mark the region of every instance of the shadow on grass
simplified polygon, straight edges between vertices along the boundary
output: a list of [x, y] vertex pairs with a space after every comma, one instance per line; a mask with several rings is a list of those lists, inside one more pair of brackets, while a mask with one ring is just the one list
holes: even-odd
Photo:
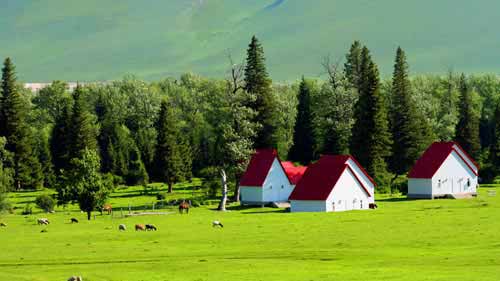
[[375, 201], [378, 202], [396, 202], [411, 201], [415, 201], [420, 199], [410, 198], [402, 197], [398, 197], [396, 198], [389, 198], [379, 199]]
[[270, 210], [254, 211], [240, 212], [243, 214], [261, 214], [280, 213], [291, 213], [288, 210], [284, 209], [277, 209], [273, 210]]

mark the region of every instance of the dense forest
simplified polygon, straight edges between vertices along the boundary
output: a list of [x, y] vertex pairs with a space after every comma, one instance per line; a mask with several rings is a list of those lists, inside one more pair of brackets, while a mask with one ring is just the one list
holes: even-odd
[[240, 65], [228, 57], [227, 79], [210, 79], [191, 74], [147, 83], [129, 75], [120, 81], [80, 85], [71, 93], [64, 82], [58, 80], [36, 93], [24, 89], [17, 79], [14, 63], [9, 58], [5, 59], [2, 70], [0, 112], [0, 207], [6, 208], [5, 193], [14, 190], [31, 190], [45, 187], [56, 190], [59, 204], [78, 202], [82, 210], [89, 212], [103, 204], [112, 188], [120, 184], [139, 185], [155, 182], [166, 182], [171, 193], [173, 184], [200, 176], [211, 182], [219, 178], [221, 168], [228, 174], [234, 195], [233, 200], [238, 200], [237, 182], [255, 148], [276, 147], [281, 158], [305, 165], [315, 161], [322, 154], [353, 154], [379, 184], [379, 192], [405, 191], [405, 175], [427, 146], [434, 141], [456, 141], [481, 164], [481, 180], [490, 181], [497, 175], [500, 162], [500, 78], [494, 75], [466, 75], [450, 71], [445, 75], [411, 76], [405, 53], [400, 47], [395, 52], [394, 69], [392, 78], [383, 80], [368, 48], [355, 41], [340, 64], [327, 56], [318, 66], [328, 77], [323, 80], [314, 80], [303, 77], [294, 83], [274, 84], [267, 73], [263, 46], [254, 36], [248, 47], [246, 60]]

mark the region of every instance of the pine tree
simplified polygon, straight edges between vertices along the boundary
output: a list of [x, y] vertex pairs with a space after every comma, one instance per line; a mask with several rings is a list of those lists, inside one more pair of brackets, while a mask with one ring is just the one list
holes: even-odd
[[346, 62], [344, 65], [344, 72], [347, 79], [353, 87], [359, 91], [361, 86], [361, 73], [362, 47], [359, 41], [354, 41], [350, 48], [349, 52], [346, 56]]
[[494, 126], [493, 141], [490, 148], [490, 162], [496, 167], [500, 167], [500, 102], [498, 102], [495, 109], [493, 122]]
[[140, 156], [140, 153], [137, 147], [133, 147], [130, 151], [129, 157], [128, 168], [128, 173], [126, 176], [126, 181], [127, 185], [131, 185], [146, 184], [150, 181], [144, 165]]
[[168, 187], [168, 192], [171, 193], [173, 189], [173, 185], [177, 182], [184, 180], [184, 175], [185, 169], [184, 162], [181, 155], [180, 146], [177, 141], [180, 135], [176, 117], [174, 110], [168, 106], [167, 101], [162, 101], [156, 127], [157, 131], [157, 138], [154, 161], [156, 172], [156, 179], [167, 183]]
[[68, 153], [69, 147], [70, 120], [70, 114], [71, 108], [67, 103], [58, 116], [56, 116], [54, 127], [53, 127], [50, 140], [50, 148], [54, 170], [57, 177], [61, 175], [61, 171], [69, 169], [69, 157]]
[[68, 158], [70, 161], [74, 158], [79, 158], [82, 156], [85, 149], [93, 150], [97, 150], [97, 143], [95, 130], [94, 130], [90, 114], [85, 107], [83, 97], [83, 88], [78, 84], [73, 93], [73, 105], [71, 117], [70, 119], [68, 137], [69, 137]]
[[379, 73], [377, 67], [372, 60], [368, 50], [365, 46], [362, 51], [361, 69], [360, 74], [361, 79], [360, 83], [361, 87], [359, 98], [355, 106], [355, 122], [353, 127], [351, 143], [351, 153], [358, 159], [360, 163], [377, 182], [381, 186], [388, 183], [387, 176], [387, 167], [386, 160], [390, 155], [392, 142], [388, 126], [388, 119], [385, 100], [379, 89]]
[[314, 144], [311, 105], [311, 91], [305, 79], [303, 77], [299, 87], [297, 111], [297, 117], [294, 129], [293, 144], [289, 153], [289, 159], [295, 162], [299, 162], [304, 165], [308, 165], [313, 160], [314, 154]]
[[265, 64], [264, 50], [257, 38], [253, 36], [248, 48], [245, 71], [245, 89], [247, 92], [256, 96], [255, 102], [251, 103], [249, 106], [257, 112], [255, 122], [261, 125], [261, 127], [257, 132], [255, 140], [255, 146], [258, 148], [266, 148], [277, 147], [277, 140], [276, 133], [277, 129], [276, 122], [276, 104], [272, 92], [271, 84], [272, 82], [268, 75]]
[[2, 83], [1, 87], [2, 91], [0, 119], [0, 136], [5, 136], [7, 140], [6, 149], [13, 153], [14, 180], [17, 189], [30, 188], [39, 188], [42, 184], [41, 166], [36, 156], [33, 152], [33, 140], [31, 132], [26, 121], [26, 113], [29, 109], [16, 86], [15, 68], [10, 59], [8, 57], [4, 62], [4, 66], [2, 69]]
[[459, 121], [456, 127], [456, 134], [455, 139], [462, 147], [468, 153], [473, 157], [477, 159], [480, 152], [479, 127], [479, 116], [474, 111], [472, 94], [467, 83], [465, 75], [462, 74], [459, 81], [460, 98], [459, 105]]
[[392, 128], [393, 145], [392, 148], [392, 156], [390, 164], [392, 172], [394, 172], [396, 177], [406, 173], [410, 169], [426, 147], [429, 145], [428, 128], [426, 120], [418, 113], [412, 98], [412, 93], [411, 86], [408, 75], [408, 66], [404, 51], [398, 47], [395, 61], [392, 85]]

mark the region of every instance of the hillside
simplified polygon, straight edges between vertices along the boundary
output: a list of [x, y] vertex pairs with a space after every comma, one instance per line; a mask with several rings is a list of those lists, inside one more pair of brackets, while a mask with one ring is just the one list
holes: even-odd
[[257, 1], [239, 0], [146, 0], [142, 1], [124, 0], [120, 1], [104, 0], [71, 1], [63, 0], [37, 1], [33, 0], [5, 0], [0, 2], [0, 58], [8, 56], [13, 58], [21, 79], [25, 81], [49, 81], [54, 79], [77, 80], [104, 80], [117, 78], [127, 74], [134, 74], [149, 80], [190, 71], [219, 78], [225, 74], [228, 49], [235, 58], [241, 59], [251, 36], [255, 33], [263, 42], [271, 75], [274, 80], [294, 80], [302, 75], [317, 76], [321, 74], [320, 60], [329, 53], [338, 58], [342, 57], [353, 40], [358, 39], [369, 45], [384, 75], [390, 75], [395, 48], [400, 45], [407, 51], [412, 72], [425, 73], [442, 72], [451, 67], [458, 71], [499, 73], [498, 34], [500, 2], [495, 0], [466, 1], [462, 0], [432, 0], [410, 1], [384, 0], [377, 1], [365, 0], [350, 1], [346, 0], [261, 0]]

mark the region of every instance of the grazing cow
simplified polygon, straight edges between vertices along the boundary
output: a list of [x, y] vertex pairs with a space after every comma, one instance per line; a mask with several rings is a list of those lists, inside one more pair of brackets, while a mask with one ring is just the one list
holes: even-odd
[[68, 281], [83, 281], [83, 278], [79, 276], [73, 276], [69, 278]]
[[109, 216], [112, 212], [112, 208], [111, 204], [106, 204], [102, 207], [101, 211], [102, 209], [101, 213], [102, 215], [102, 212], [107, 212], [107, 213]]
[[184, 200], [179, 204], [179, 213], [181, 214], [185, 211], [187, 215], [189, 213], [189, 209], [190, 207], [189, 203]]
[[7, 224], [3, 222], [1, 222], [0, 225], [0, 227], [7, 227]]
[[219, 221], [215, 220], [217, 221], [213, 221], [212, 224], [212, 226], [215, 227], [219, 226], [219, 227], [223, 228], [223, 224]]
[[71, 223], [79, 223], [79, 221], [75, 218], [71, 218]]
[[37, 221], [38, 225], [46, 225], [50, 224], [49, 220], [46, 218], [39, 218]]
[[136, 224], [135, 226], [135, 230], [138, 231], [143, 231], [145, 230], [145, 226], [142, 224]]
[[157, 229], [154, 225], [150, 224], [146, 224], [145, 226], [147, 231], [152, 230], [152, 231], [156, 231]]
[[370, 209], [377, 209], [378, 208], [377, 204], [373, 203], [370, 203], [369, 206]]
[[126, 226], [124, 224], [120, 224], [119, 227], [119, 231], [126, 231]]

